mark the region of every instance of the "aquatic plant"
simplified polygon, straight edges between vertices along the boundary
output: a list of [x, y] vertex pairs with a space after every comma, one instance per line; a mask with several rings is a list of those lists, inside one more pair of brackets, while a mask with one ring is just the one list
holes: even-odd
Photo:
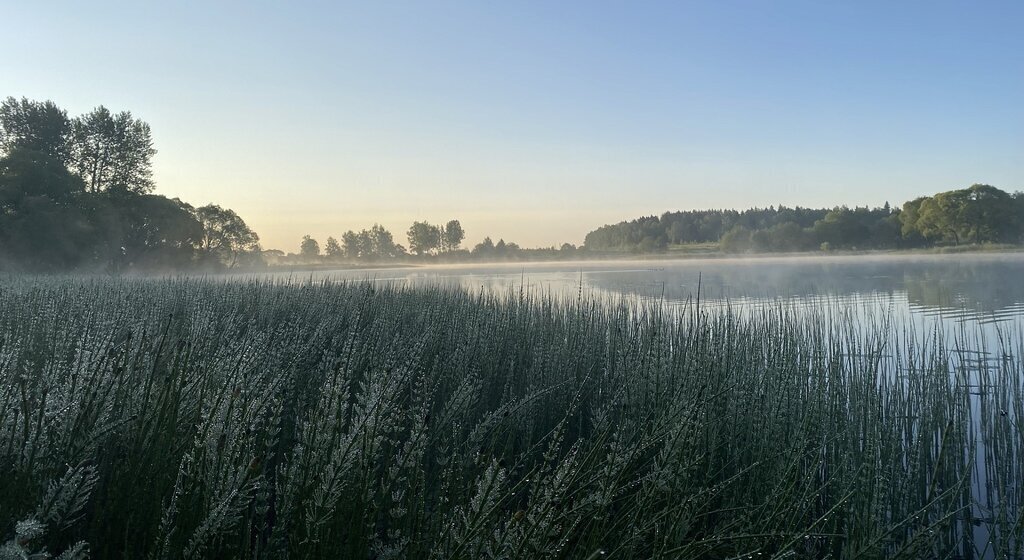
[[412, 289], [366, 283], [284, 283], [269, 281], [9, 278], [0, 282], [0, 531], [6, 555], [117, 558], [434, 558], [1017, 557], [1021, 556], [1021, 335], [1011, 329], [991, 348], [968, 333], [925, 332], [853, 309], [794, 310], [782, 303], [747, 312], [596, 299], [514, 291], [499, 294], [440, 287]]

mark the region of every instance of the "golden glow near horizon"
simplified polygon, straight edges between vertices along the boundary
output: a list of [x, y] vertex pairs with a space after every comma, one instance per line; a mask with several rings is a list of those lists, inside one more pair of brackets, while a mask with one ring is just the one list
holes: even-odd
[[[743, 208], [772, 205], [811, 206], [902, 204], [893, 194], [872, 194], [856, 186], [878, 179], [868, 174], [849, 176], [838, 163], [806, 165], [738, 160], [731, 168], [727, 162], [690, 160], [685, 157], [615, 158], [613, 153], [582, 154], [577, 150], [552, 150], [532, 161], [511, 158], [501, 153], [469, 152], [462, 154], [443, 153], [427, 158], [346, 154], [343, 147], [330, 154], [323, 145], [319, 154], [254, 154], [242, 168], [227, 162], [195, 160], [188, 152], [202, 149], [189, 142], [184, 154], [175, 153], [176, 146], [165, 147], [155, 160], [160, 192], [200, 205], [212, 202], [233, 208], [260, 234], [263, 248], [296, 252], [302, 236], [308, 234], [324, 243], [329, 235], [339, 239], [346, 230], [362, 230], [377, 222], [390, 230], [398, 243], [406, 244], [405, 232], [413, 221], [424, 220], [438, 224], [458, 218], [468, 234], [464, 246], [470, 248], [486, 236], [530, 247], [559, 246], [562, 242], [581, 244], [586, 233], [602, 225], [668, 211], [699, 208]], [[974, 176], [951, 177], [942, 170], [924, 169], [911, 182], [958, 185], [975, 182]], [[748, 186], [770, 182], [783, 185], [772, 189], [752, 189]]]

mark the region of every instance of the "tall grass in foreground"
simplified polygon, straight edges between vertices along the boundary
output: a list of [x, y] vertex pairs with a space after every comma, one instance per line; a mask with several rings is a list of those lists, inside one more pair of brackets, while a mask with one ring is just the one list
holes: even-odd
[[970, 368], [966, 346], [949, 352], [936, 334], [894, 329], [882, 318], [866, 329], [777, 306], [754, 314], [689, 311], [671, 315], [656, 305], [467, 292], [443, 288], [410, 290], [366, 284], [277, 285], [255, 281], [11, 280], [0, 283], [0, 532], [0, 559], [45, 551], [66, 558], [592, 558], [936, 558], [1021, 556], [1021, 340], [1010, 336], [993, 350], [1007, 357]]

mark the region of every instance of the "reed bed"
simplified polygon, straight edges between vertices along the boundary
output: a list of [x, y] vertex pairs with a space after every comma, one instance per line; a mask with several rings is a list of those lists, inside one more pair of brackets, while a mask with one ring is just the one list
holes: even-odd
[[0, 558], [63, 558], [920, 558], [1021, 557], [1021, 336], [1009, 331], [992, 345], [963, 331], [951, 347], [943, 333], [894, 324], [884, 313], [866, 317], [854, 310], [796, 311], [782, 304], [746, 313], [593, 298], [377, 285], [366, 283], [278, 283], [260, 280], [16, 279], [0, 280], [0, 538]]

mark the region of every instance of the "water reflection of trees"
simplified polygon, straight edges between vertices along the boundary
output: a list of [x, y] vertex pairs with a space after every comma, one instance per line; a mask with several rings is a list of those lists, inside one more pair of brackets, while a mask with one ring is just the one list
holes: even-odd
[[701, 297], [710, 300], [728, 299], [844, 296], [869, 297], [905, 292], [909, 305], [930, 309], [956, 307], [984, 313], [997, 312], [1024, 302], [1024, 257], [995, 258], [967, 256], [944, 259], [834, 259], [822, 261], [758, 261], [719, 263], [674, 263], [663, 268], [642, 270], [612, 270], [587, 274], [588, 284], [606, 292], [635, 294], [683, 302], [697, 293], [698, 278], [701, 286]]
[[978, 262], [962, 261], [945, 266], [911, 270], [903, 277], [909, 303], [929, 308], [948, 307], [960, 307], [981, 312], [996, 312], [1024, 302], [1024, 263], [1005, 261]]

